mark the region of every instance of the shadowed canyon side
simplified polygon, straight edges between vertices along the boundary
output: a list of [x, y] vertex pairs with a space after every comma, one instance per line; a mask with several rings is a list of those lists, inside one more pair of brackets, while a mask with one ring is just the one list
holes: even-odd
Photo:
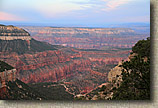
[[[33, 86], [27, 84], [23, 82], [18, 79], [17, 78], [16, 73], [17, 71], [13, 67], [2, 61], [0, 61], [0, 99], [5, 100], [53, 100], [51, 99], [60, 100], [71, 100], [73, 99], [73, 95], [66, 91], [66, 87], [65, 89], [64, 85], [56, 83], [33, 84]], [[52, 84], [53, 86], [53, 87], [51, 86]], [[51, 93], [51, 97], [50, 95]]]
[[[22, 29], [12, 26], [1, 26], [0, 45], [0, 60], [4, 61], [17, 69], [17, 78], [26, 83], [30, 83], [51, 82], [63, 82], [69, 90], [68, 91], [76, 94], [80, 93], [84, 94], [92, 90], [99, 85], [106, 82], [108, 73], [112, 67], [113, 68], [116, 64], [123, 59], [126, 59], [130, 52], [130, 48], [120, 48], [114, 47], [110, 49], [99, 50], [93, 49], [81, 49], [65, 47], [58, 45], [51, 45], [47, 43], [37, 41], [30, 36], [29, 33]], [[22, 38], [18, 38], [22, 36]]]
[[17, 77], [16, 74], [17, 71], [13, 67], [2, 61], [0, 61], [0, 99], [7, 100], [16, 100], [14, 99], [19, 100], [23, 99], [38, 100], [44, 99], [46, 98], [42, 97], [43, 96], [39, 94], [37, 93], [39, 92], [35, 91], [27, 85], [16, 78]]

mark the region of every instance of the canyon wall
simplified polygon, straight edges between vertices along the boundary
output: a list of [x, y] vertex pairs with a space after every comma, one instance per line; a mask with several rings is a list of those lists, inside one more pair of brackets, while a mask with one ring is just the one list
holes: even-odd
[[[37, 41], [33, 39], [28, 41], [26, 40], [18, 39], [16, 40], [0, 40], [1, 47], [0, 48], [0, 59], [6, 62], [12, 66], [16, 68], [17, 72], [16, 74], [19, 79], [26, 83], [30, 83], [51, 82], [62, 82], [68, 86], [72, 91], [75, 90], [75, 93], [80, 93], [84, 94], [90, 91], [94, 88], [103, 83], [107, 82], [108, 74], [111, 68], [115, 67], [120, 60], [126, 59], [130, 52], [130, 48], [124, 48], [112, 47], [106, 46], [106, 48], [89, 50], [90, 49], [81, 49], [66, 47], [55, 45], [51, 45], [47, 43]], [[84, 31], [89, 31], [93, 33], [97, 31], [98, 33], [106, 31], [105, 34], [117, 34], [121, 33], [123, 35], [130, 33], [128, 32], [133, 32], [133, 30], [127, 29], [118, 29], [120, 30], [114, 29], [83, 29], [79, 28], [71, 31], [70, 28], [63, 28], [67, 30], [67, 34], [70, 30], [70, 33], [79, 31], [80, 32]], [[108, 37], [110, 43], [110, 40], [121, 41], [121, 40], [113, 38]], [[92, 36], [94, 42], [94, 40], [98, 43], [97, 33], [96, 38]], [[16, 30], [13, 30], [9, 32], [16, 33]], [[105, 41], [105, 38], [99, 38]], [[21, 36], [17, 36], [18, 38], [23, 37]], [[57, 29], [55, 29], [58, 34]], [[79, 34], [78, 36], [83, 36]], [[4, 37], [8, 37], [8, 35]], [[60, 31], [63, 33], [65, 32]], [[23, 32], [23, 30], [20, 31]]]
[[0, 83], [0, 88], [1, 88], [5, 87], [7, 82], [11, 81], [15, 81], [16, 79], [16, 69], [11, 69], [13, 70], [8, 70], [1, 72], [0, 73], [0, 81], [1, 85]]
[[34, 39], [41, 41], [44, 41], [54, 45], [63, 45], [63, 46], [79, 48], [86, 49], [103, 49], [116, 47], [121, 48], [130, 48], [139, 40], [144, 39], [150, 35], [149, 33], [143, 34], [135, 32], [133, 29], [127, 28], [81, 28], [73, 27], [75, 28], [59, 27], [30, 27], [32, 26], [25, 27], [27, 26], [23, 27], [23, 28], [30, 32], [30, 33]]
[[11, 81], [15, 81], [16, 77], [16, 69], [13, 68], [13, 67], [2, 61], [0, 61], [0, 88], [1, 88], [5, 87], [7, 82]]
[[91, 90], [95, 87], [102, 83], [107, 81], [107, 76], [110, 69], [114, 67], [119, 61], [126, 58], [126, 55], [130, 54], [129, 53], [129, 51], [122, 51], [122, 54], [120, 51], [115, 53], [109, 53], [94, 51], [88, 51], [90, 52], [76, 50], [67, 48], [64, 48], [60, 50], [50, 51], [41, 52], [33, 54], [27, 54], [19, 55], [16, 53], [10, 53], [9, 55], [5, 53], [0, 53], [0, 60], [2, 60], [8, 63], [17, 69], [17, 77], [21, 80], [26, 83], [30, 83], [49, 82], [55, 82], [59, 81], [70, 82], [70, 84], [76, 85], [80, 90], [80, 92], [85, 92], [85, 93]]

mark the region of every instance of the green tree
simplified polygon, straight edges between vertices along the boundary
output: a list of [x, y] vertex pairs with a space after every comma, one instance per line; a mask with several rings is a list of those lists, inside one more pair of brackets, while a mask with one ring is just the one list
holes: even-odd
[[[147, 40], [142, 40], [137, 42], [136, 44], [132, 49], [133, 53], [137, 53], [138, 55], [133, 58], [129, 61], [124, 62], [121, 66], [123, 67], [122, 72], [122, 80], [120, 87], [113, 91], [114, 92], [113, 97], [112, 99], [123, 100], [145, 100], [150, 99], [150, 38], [147, 38]], [[143, 59], [146, 57], [147, 57], [147, 60]]]

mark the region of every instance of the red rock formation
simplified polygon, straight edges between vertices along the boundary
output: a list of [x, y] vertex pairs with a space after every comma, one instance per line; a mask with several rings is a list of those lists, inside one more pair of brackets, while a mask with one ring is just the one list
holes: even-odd
[[[95, 67], [101, 67], [107, 65], [112, 65], [116, 64], [123, 59], [125, 59], [127, 54], [129, 53], [129, 51], [125, 51], [119, 52], [121, 51], [115, 51], [115, 53], [107, 53], [103, 51], [87, 51], [89, 52], [76, 50], [72, 48], [64, 48], [59, 50], [51, 51], [40, 52], [32, 54], [27, 54], [19, 55], [15, 53], [11, 53], [3, 52], [0, 53], [0, 59], [6, 62], [11, 65], [17, 69], [17, 77], [22, 81], [26, 83], [43, 82], [55, 82], [64, 79], [70, 79], [70, 81], [69, 82], [75, 85], [79, 88], [81, 93], [84, 93], [90, 91], [91, 89], [96, 87], [99, 83], [100, 82], [106, 82], [107, 78], [107, 71], [103, 72], [104, 71], [97, 71], [92, 69]], [[92, 81], [95, 80], [95, 82]]]
[[13, 81], [15, 81], [16, 77], [16, 69], [11, 69], [13, 70], [6, 70], [2, 72], [0, 72], [0, 88], [5, 87], [6, 86], [6, 82]]

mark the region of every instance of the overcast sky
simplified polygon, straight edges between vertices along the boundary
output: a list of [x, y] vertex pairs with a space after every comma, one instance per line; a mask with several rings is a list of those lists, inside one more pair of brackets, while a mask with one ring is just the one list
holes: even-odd
[[70, 25], [89, 26], [102, 26], [108, 24], [132, 23], [150, 23], [150, 0], [0, 0], [0, 23], [4, 23], [3, 24], [12, 22], [24, 24], [22, 23], [29, 23], [29, 24], [33, 23], [47, 25], [65, 25], [72, 26]]

